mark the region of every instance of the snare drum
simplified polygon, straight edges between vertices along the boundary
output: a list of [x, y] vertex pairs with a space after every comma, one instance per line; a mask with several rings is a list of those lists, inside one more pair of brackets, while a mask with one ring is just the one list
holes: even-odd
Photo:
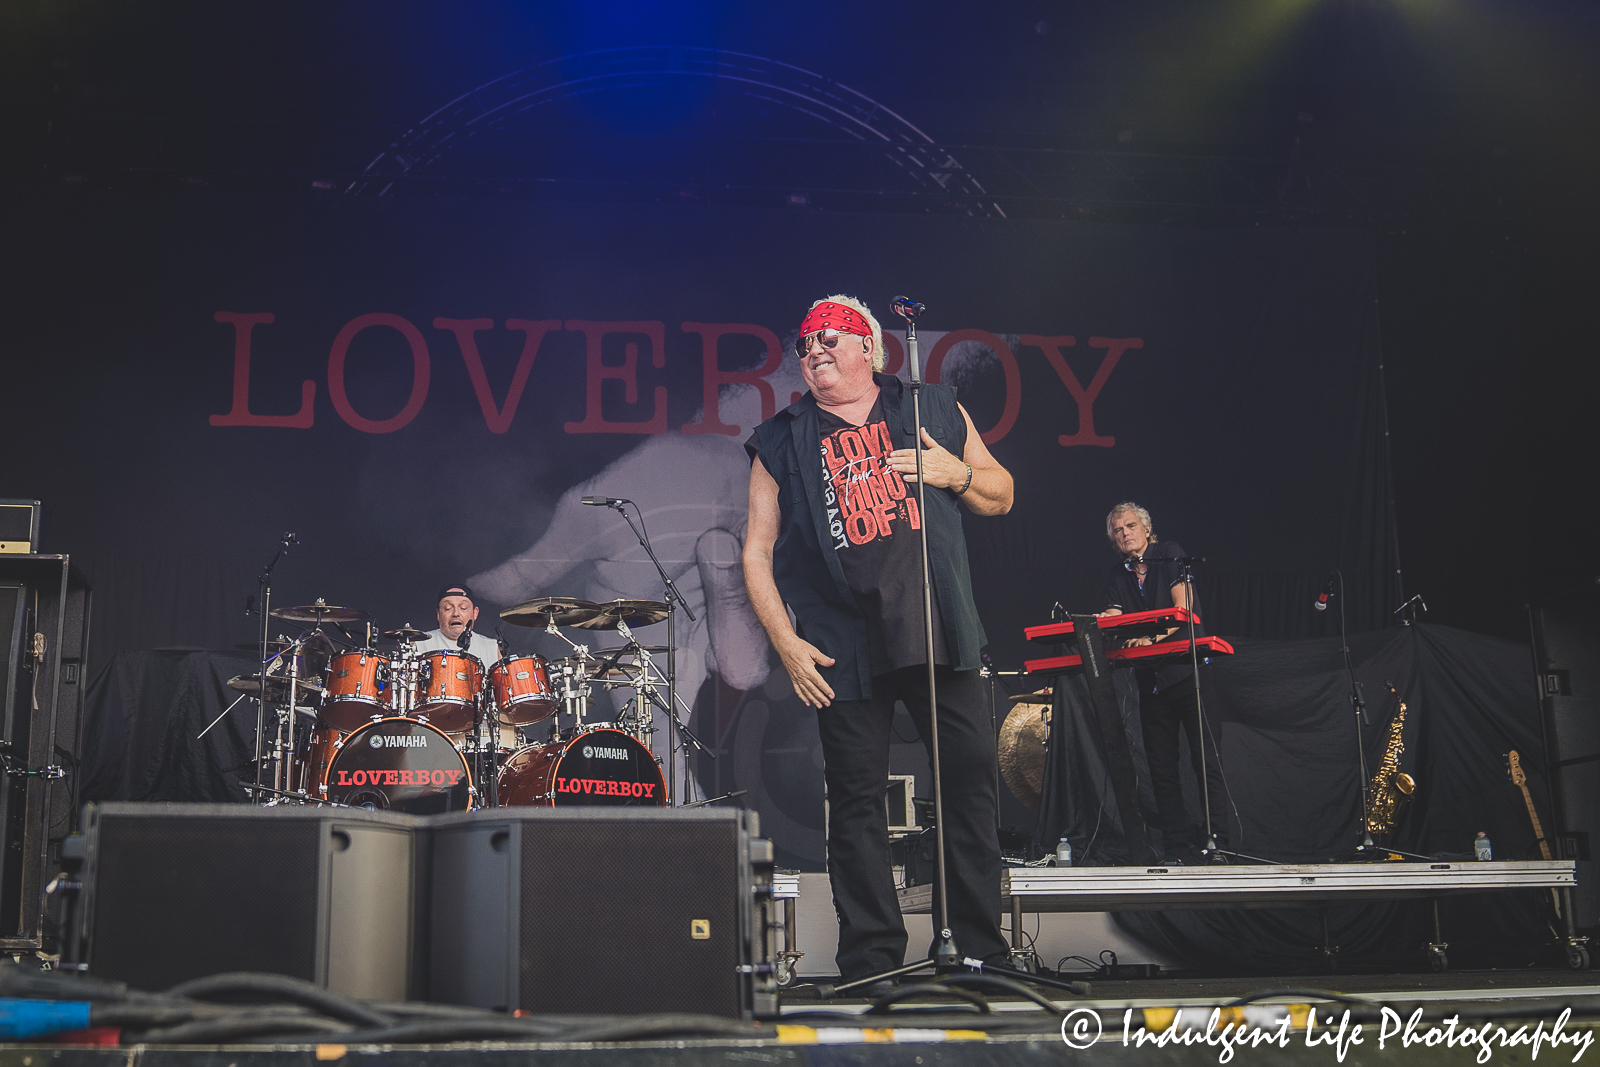
[[423, 654], [418, 661], [417, 694], [414, 714], [424, 717], [444, 731], [458, 732], [470, 729], [476, 717], [477, 701], [482, 688], [483, 669], [477, 657], [455, 650], [435, 650]]
[[326, 693], [318, 713], [326, 723], [340, 730], [354, 730], [376, 717], [381, 717], [392, 710], [393, 695], [390, 661], [373, 650], [365, 649], [334, 656], [330, 661], [324, 688]]
[[388, 718], [371, 722], [341, 739], [319, 790], [325, 799], [353, 806], [418, 814], [432, 814], [473, 808], [472, 781], [466, 760], [444, 733], [429, 724], [406, 718]]
[[525, 747], [508, 759], [497, 779], [499, 801], [502, 806], [666, 806], [666, 785], [659, 765], [648, 748], [632, 737], [614, 729], [594, 729], [566, 740]]
[[501, 722], [513, 725], [529, 725], [543, 720], [558, 710], [561, 701], [550, 689], [547, 662], [538, 655], [517, 655], [501, 659], [489, 670], [489, 681]]

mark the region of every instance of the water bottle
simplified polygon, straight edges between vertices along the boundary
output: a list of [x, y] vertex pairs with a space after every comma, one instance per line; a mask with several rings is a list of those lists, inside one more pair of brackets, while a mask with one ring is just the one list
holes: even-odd
[[1070, 843], [1067, 836], [1063, 835], [1058, 844], [1055, 857], [1055, 867], [1072, 867], [1072, 852]]
[[1486, 832], [1478, 832], [1474, 842], [1474, 855], [1476, 861], [1492, 861], [1492, 850], [1491, 841]]

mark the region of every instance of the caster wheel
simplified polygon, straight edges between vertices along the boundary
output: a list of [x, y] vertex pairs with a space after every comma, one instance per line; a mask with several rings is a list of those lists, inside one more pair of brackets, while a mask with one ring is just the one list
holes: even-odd
[[1582, 946], [1569, 946], [1567, 950], [1567, 959], [1569, 967], [1574, 970], [1587, 970], [1591, 964], [1587, 948]]
[[1448, 970], [1449, 965], [1447, 955], [1445, 951], [1441, 949], [1429, 949], [1429, 960], [1431, 968], [1434, 972], [1442, 973]]

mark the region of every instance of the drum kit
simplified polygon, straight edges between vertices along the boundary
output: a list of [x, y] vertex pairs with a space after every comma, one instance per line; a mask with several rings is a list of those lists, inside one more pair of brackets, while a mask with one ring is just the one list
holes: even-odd
[[[430, 635], [410, 626], [377, 632], [367, 611], [324, 603], [270, 610], [270, 617], [306, 626], [298, 636], [266, 642], [264, 673], [230, 679], [229, 686], [260, 701], [263, 730], [276, 712], [276, 735], [258, 746], [257, 780], [250, 788], [263, 804], [328, 804], [424, 814], [498, 806], [628, 805], [665, 807], [670, 799], [660, 760], [651, 749], [655, 708], [668, 709], [669, 681], [651, 657], [670, 648], [637, 642], [630, 627], [658, 623], [670, 615], [666, 603], [624, 599], [599, 604], [573, 598], [544, 597], [502, 611], [505, 622], [542, 628], [569, 644], [573, 654], [554, 660], [509, 652], [502, 639], [498, 661], [486, 665], [467, 651], [471, 638], [464, 633], [455, 649], [418, 649]], [[633, 692], [613, 720], [596, 720], [590, 696], [596, 690]], [[561, 633], [566, 628], [617, 632], [623, 642], [594, 651]], [[345, 628], [364, 623], [364, 639]]]

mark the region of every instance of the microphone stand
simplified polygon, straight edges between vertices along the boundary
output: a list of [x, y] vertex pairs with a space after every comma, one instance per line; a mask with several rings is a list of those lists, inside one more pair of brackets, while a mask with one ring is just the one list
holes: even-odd
[[[258, 708], [254, 754], [255, 770], [255, 786], [262, 787], [264, 770], [262, 759], [263, 753], [267, 687], [266, 676], [270, 658], [268, 654], [271, 619], [271, 576], [276, 565], [286, 555], [291, 544], [297, 544], [298, 540], [293, 533], [284, 533], [277, 551], [258, 578], [261, 602], [261, 628], [257, 702]], [[290, 691], [290, 714], [292, 718], [296, 694]]]
[[[680, 608], [691, 622], [698, 621], [654, 552], [644, 528], [644, 520], [637, 503], [620, 499], [606, 503], [622, 515], [656, 569], [664, 586], [668, 609], [667, 696], [669, 727], [668, 775], [669, 789], [673, 771], [674, 736], [680, 737], [678, 744], [682, 744], [681, 737], [682, 730], [676, 712], [678, 701], [676, 689], [676, 612]], [[688, 748], [684, 748], [685, 771], [685, 792], [689, 790], [690, 777]], [[623, 506], [631, 502], [639, 516], [638, 527]]]
[[935, 875], [937, 911], [936, 941], [932, 961], [938, 966], [956, 966], [963, 960], [950, 928], [945, 853], [945, 822], [942, 812], [942, 779], [940, 755], [930, 561], [928, 542], [928, 511], [926, 505], [926, 482], [924, 474], [920, 396], [923, 386], [914, 319], [924, 310], [922, 305], [897, 297], [894, 309], [906, 322], [909, 381], [913, 411], [913, 429], [912, 444], [915, 460], [922, 584], [924, 642], [927, 673], [936, 852]]
[[1380, 852], [1373, 839], [1367, 817], [1370, 800], [1370, 782], [1364, 746], [1363, 729], [1370, 721], [1361, 685], [1355, 674], [1346, 631], [1345, 593], [1342, 572], [1336, 568], [1332, 573], [1338, 580], [1338, 600], [1341, 644], [1340, 649], [1350, 683], [1349, 699], [1356, 718], [1356, 735], [1361, 792], [1361, 807], [1359, 818], [1361, 840], [1356, 850], [1357, 857], [1364, 858], [1370, 854]]

